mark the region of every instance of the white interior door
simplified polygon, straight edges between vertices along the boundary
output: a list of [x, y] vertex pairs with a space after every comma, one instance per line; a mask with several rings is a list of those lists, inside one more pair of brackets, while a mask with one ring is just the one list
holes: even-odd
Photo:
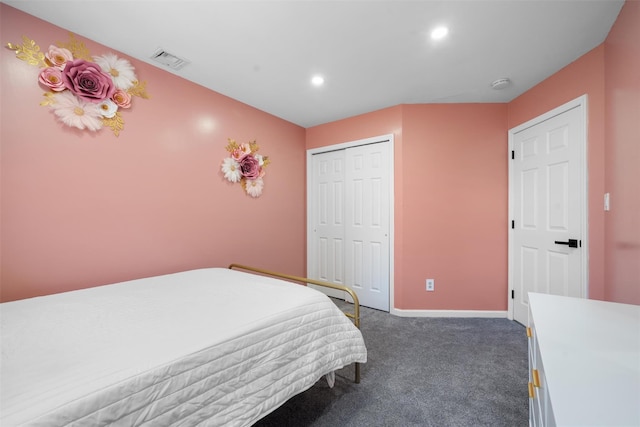
[[577, 297], [586, 297], [586, 194], [585, 163], [586, 141], [585, 118], [585, 98], [580, 98], [509, 132], [512, 157], [510, 165], [510, 204], [512, 220], [509, 247], [510, 265], [511, 315], [517, 321], [526, 325], [528, 316], [528, 292], [535, 292]]
[[[391, 218], [392, 207], [391, 186], [391, 158], [392, 142], [388, 140], [380, 141], [376, 139], [374, 143], [366, 139], [363, 144], [312, 154], [309, 160], [308, 210], [308, 273], [309, 277], [349, 286], [357, 292], [361, 305], [386, 311], [390, 310]], [[335, 297], [346, 298], [341, 293], [328, 290], [328, 294]]]

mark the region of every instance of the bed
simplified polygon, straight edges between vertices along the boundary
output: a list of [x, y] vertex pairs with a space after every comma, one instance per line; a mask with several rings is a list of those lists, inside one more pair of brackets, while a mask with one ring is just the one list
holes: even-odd
[[[234, 264], [227, 268], [205, 268], [0, 304], [2, 363], [0, 367], [0, 426], [36, 426], [163, 425], [249, 426], [324, 377], [331, 383], [335, 370], [354, 364], [355, 382], [360, 380], [360, 363], [366, 362], [367, 351], [359, 328], [359, 309], [357, 297], [350, 289], [322, 282]], [[336, 288], [349, 293], [354, 301], [351, 312], [346, 315], [323, 293], [292, 281]]]

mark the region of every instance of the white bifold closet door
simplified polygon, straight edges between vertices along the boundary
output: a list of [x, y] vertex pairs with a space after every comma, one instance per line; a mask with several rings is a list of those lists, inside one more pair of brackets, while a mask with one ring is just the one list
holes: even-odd
[[308, 273], [310, 277], [348, 286], [355, 290], [363, 306], [389, 311], [390, 240], [389, 236], [391, 203], [389, 158], [392, 145], [389, 140], [321, 153], [313, 154], [311, 164], [310, 224]]

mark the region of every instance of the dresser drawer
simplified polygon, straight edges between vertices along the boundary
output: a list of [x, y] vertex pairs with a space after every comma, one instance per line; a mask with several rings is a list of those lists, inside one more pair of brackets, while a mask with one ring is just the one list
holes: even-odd
[[529, 383], [530, 425], [537, 427], [554, 427], [555, 423], [548, 390], [546, 383], [545, 371], [543, 365], [537, 338], [537, 333], [531, 312], [529, 318], [529, 326], [526, 330], [528, 341], [529, 363]]

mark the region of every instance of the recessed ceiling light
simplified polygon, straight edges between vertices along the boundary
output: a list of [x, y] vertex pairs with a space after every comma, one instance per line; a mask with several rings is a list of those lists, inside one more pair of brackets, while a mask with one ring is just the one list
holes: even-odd
[[431, 34], [431, 38], [434, 40], [438, 40], [442, 39], [447, 36], [448, 32], [448, 28], [444, 26], [439, 26], [432, 30]]
[[320, 86], [324, 84], [324, 79], [323, 77], [319, 75], [316, 75], [312, 77], [311, 82], [314, 86]]

